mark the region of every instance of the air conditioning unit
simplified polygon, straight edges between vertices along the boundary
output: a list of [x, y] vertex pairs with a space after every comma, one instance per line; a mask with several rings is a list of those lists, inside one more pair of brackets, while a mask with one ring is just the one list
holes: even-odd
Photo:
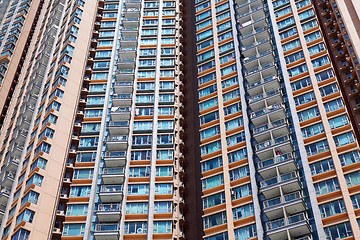
[[143, 233], [143, 229], [142, 228], [138, 228], [137, 231], [138, 234]]

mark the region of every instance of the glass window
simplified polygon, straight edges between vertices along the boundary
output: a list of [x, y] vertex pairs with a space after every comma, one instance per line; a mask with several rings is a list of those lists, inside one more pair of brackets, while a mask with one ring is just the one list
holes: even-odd
[[249, 170], [249, 166], [247, 165], [242, 167], [229, 171], [230, 179], [230, 181], [234, 181], [239, 179], [242, 178], [249, 176], [250, 172]]
[[147, 232], [147, 222], [143, 221], [145, 222], [125, 222], [125, 225], [124, 234], [143, 234]]
[[322, 97], [335, 93], [339, 91], [336, 83], [334, 83], [329, 85], [328, 85], [324, 87], [319, 88], [320, 92]]
[[310, 156], [321, 153], [328, 150], [329, 148], [327, 140], [322, 140], [324, 141], [317, 142], [310, 145], [308, 145], [304, 148], [306, 148], [307, 155]]
[[342, 166], [344, 166], [352, 164], [360, 161], [360, 158], [359, 151], [357, 150], [343, 154], [339, 155], [339, 158]]
[[225, 212], [222, 212], [208, 216], [203, 219], [204, 229], [208, 229], [213, 227], [227, 223], [226, 214]]
[[340, 98], [326, 103], [324, 103], [324, 105], [325, 109], [327, 113], [330, 112], [331, 112], [344, 107], [342, 100]]
[[221, 150], [221, 141], [215, 141], [217, 142], [213, 142], [208, 144], [201, 147], [201, 154], [202, 156], [208, 154], [215, 152], [219, 150]]
[[358, 185], [360, 184], [360, 171], [355, 171], [357, 172], [354, 172], [347, 174], [344, 175], [345, 178], [348, 186], [349, 187], [353, 186]]
[[302, 134], [304, 138], [312, 137], [312, 136], [320, 134], [324, 132], [323, 124], [322, 123], [318, 123], [302, 129]]
[[344, 203], [343, 199], [338, 200], [334, 201], [325, 204], [319, 205], [319, 207], [322, 219], [323, 218], [329, 217], [331, 216], [345, 212], [346, 212], [345, 204]]
[[126, 204], [126, 214], [147, 214], [148, 212], [148, 203], [146, 202], [129, 202], [127, 203]]
[[171, 233], [172, 231], [172, 222], [170, 221], [154, 221], [154, 226], [153, 233]]
[[322, 160], [322, 161], [311, 164], [310, 163], [310, 168], [312, 175], [315, 175], [323, 173], [329, 171], [333, 170], [334, 168], [333, 162], [331, 158], [330, 159]]
[[316, 117], [320, 115], [318, 108], [319, 107], [315, 107], [301, 112], [299, 113], [298, 114], [299, 120], [300, 122], [308, 120]]
[[342, 223], [324, 228], [327, 240], [335, 240], [349, 237], [353, 235], [349, 221], [344, 223]]
[[308, 86], [311, 86], [311, 81], [309, 77], [302, 79], [293, 83], [291, 83], [292, 90], [294, 91], [304, 88]]
[[355, 140], [352, 132], [347, 132], [349, 133], [346, 133], [333, 137], [335, 142], [336, 147], [340, 147], [351, 143], [355, 142]]
[[69, 216], [86, 216], [88, 211], [88, 205], [86, 204], [68, 204], [67, 207], [66, 215]]
[[32, 223], [35, 212], [28, 209], [26, 209], [17, 217], [16, 224], [17, 226], [20, 222], [25, 221], [31, 223]]
[[320, 82], [328, 79], [334, 77], [333, 71], [330, 69], [328, 70], [327, 70], [323, 72], [319, 73], [315, 75], [318, 82]]
[[252, 194], [251, 184], [248, 184], [234, 188], [231, 189], [231, 194], [232, 200], [238, 199], [241, 198], [248, 196]]
[[235, 236], [235, 240], [244, 240], [254, 238], [258, 235], [257, 234], [256, 225], [255, 224], [240, 228], [234, 230]]
[[85, 224], [65, 224], [63, 228], [63, 232], [62, 235], [65, 236], [83, 236], [85, 231]]
[[314, 184], [315, 191], [317, 196], [322, 195], [339, 190], [340, 189], [339, 185], [338, 180], [337, 178], [333, 178], [325, 181]]
[[242, 149], [241, 149], [234, 152], [228, 153], [229, 164], [230, 163], [231, 163], [247, 158], [247, 152], [246, 148]]
[[154, 204], [154, 213], [172, 213], [173, 209], [173, 205], [172, 202], [162, 201], [155, 201]]
[[233, 215], [234, 221], [237, 220], [241, 219], [254, 215], [254, 210], [252, 202], [251, 204], [249, 204], [235, 208], [234, 210], [233, 208]]
[[222, 192], [220, 193], [219, 193], [203, 198], [203, 208], [205, 209], [209, 208], [225, 203], [225, 194], [226, 193]]
[[223, 174], [220, 174], [218, 175], [204, 179], [203, 181], [202, 179], [202, 190], [205, 190], [222, 185], [224, 182]]
[[310, 102], [315, 100], [315, 97], [314, 92], [310, 92], [296, 97], [294, 98], [295, 104], [297, 106]]

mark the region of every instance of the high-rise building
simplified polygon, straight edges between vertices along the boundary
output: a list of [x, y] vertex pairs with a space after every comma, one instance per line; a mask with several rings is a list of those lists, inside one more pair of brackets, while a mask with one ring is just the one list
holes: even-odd
[[161, 0], [40, 0], [3, 0], [0, 5], [0, 45], [0, 144], [0, 203], [1, 239], [16, 240], [31, 239], [72, 240], [78, 239], [101, 240], [134, 239], [277, 240], [360, 239], [360, 121], [359, 66], [360, 44], [360, 6], [353, 0], [200, 0], [191, 1]]

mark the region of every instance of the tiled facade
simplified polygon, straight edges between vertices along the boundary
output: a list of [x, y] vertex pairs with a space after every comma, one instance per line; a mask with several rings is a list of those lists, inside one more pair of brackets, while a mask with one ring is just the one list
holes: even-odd
[[[31, 239], [90, 239], [101, 240], [134, 239], [192, 239], [196, 228], [205, 240], [284, 239], [360, 239], [360, 181], [358, 81], [359, 77], [357, 15], [350, 20], [350, 15], [358, 12], [352, 1], [320, 0], [196, 0], [192, 3], [169, 0], [114, 0], [86, 1], [82, 0], [32, 1], [6, 0], [0, 33], [0, 68], [1, 144], [0, 200], [1, 238], [10, 240]], [[184, 19], [185, 8], [193, 11], [190, 19]], [[201, 204], [202, 209], [196, 209], [187, 199]], [[191, 66], [187, 60], [191, 54], [197, 63]], [[196, 69], [195, 77], [187, 77], [192, 69]], [[198, 172], [186, 170], [198, 165]], [[200, 128], [199, 135], [191, 131]], [[189, 83], [196, 85], [195, 93]], [[187, 119], [195, 119], [190, 125]]]

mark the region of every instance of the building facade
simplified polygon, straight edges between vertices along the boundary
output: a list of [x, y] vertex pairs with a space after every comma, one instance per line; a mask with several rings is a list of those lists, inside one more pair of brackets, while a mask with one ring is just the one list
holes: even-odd
[[5, 0], [0, 35], [0, 102], [1, 110], [0, 235], [1, 239], [93, 239], [97, 240], [138, 239], [204, 239], [208, 240], [247, 239], [360, 239], [360, 203], [359, 106], [359, 6], [352, 0], [196, 0], [192, 2], [169, 0], [104, 0], [94, 1], [72, 0], [43, 1]]

